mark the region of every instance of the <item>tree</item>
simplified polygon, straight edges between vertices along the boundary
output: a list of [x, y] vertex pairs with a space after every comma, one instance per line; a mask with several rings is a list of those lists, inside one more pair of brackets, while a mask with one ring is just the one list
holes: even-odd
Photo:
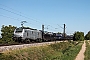
[[2, 25], [1, 31], [2, 33], [1, 32], [2, 40], [1, 38], [2, 42], [3, 43], [10, 43], [14, 40], [12, 40], [13, 33], [16, 27], [11, 25], [7, 26]]
[[86, 41], [87, 40], [90, 40], [90, 30], [85, 36]]
[[84, 39], [84, 32], [80, 32], [78, 31], [74, 33], [74, 38], [73, 36], [74, 41], [83, 41]]

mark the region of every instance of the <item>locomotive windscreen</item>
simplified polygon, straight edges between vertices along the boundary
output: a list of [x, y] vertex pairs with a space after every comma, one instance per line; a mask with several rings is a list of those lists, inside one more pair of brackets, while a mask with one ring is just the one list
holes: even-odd
[[16, 31], [16, 33], [19, 33], [23, 31], [23, 29], [21, 28], [17, 28]]

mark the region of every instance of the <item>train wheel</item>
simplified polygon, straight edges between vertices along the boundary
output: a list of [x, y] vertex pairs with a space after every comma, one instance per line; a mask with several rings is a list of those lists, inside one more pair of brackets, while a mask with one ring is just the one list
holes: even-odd
[[24, 41], [26, 40], [22, 40], [21, 43], [26, 43]]
[[40, 40], [39, 38], [39, 42], [42, 42], [41, 38]]
[[30, 39], [26, 39], [25, 43], [28, 43], [26, 44], [30, 43]]

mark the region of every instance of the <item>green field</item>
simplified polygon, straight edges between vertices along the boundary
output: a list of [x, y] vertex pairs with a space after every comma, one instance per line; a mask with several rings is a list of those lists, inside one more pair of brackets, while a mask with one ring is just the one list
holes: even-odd
[[53, 44], [47, 46], [33, 47], [23, 49], [11, 51], [11, 52], [0, 53], [0, 60], [74, 60], [76, 56], [80, 50], [83, 43], [84, 42], [77, 42], [79, 43], [75, 42], [70, 42], [72, 41], [68, 42], [64, 42]]

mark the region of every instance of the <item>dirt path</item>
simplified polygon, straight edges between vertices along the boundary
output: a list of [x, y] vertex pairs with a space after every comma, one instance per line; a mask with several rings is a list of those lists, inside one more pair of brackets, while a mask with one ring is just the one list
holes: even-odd
[[84, 44], [83, 44], [81, 49], [78, 55], [77, 55], [75, 60], [84, 60], [84, 53], [86, 49], [86, 44], [84, 40]]

